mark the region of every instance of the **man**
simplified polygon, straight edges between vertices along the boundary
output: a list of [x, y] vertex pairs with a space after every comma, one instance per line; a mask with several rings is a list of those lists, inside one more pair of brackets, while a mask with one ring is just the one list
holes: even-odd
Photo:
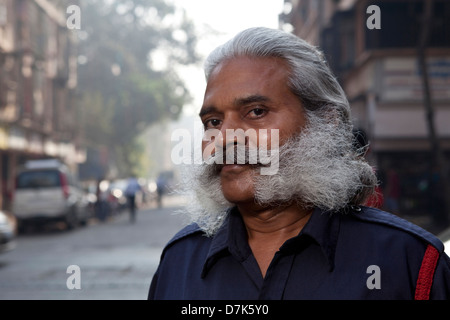
[[[211, 53], [205, 64], [207, 84], [200, 116], [206, 130], [202, 146], [205, 161], [203, 165], [191, 168], [192, 176], [185, 178], [192, 196], [188, 209], [194, 223], [180, 231], [167, 245], [163, 252], [160, 264], [150, 286], [149, 299], [443, 299], [448, 299], [450, 291], [450, 261], [443, 251], [443, 244], [429, 233], [410, 223], [383, 211], [362, 206], [372, 194], [377, 182], [374, 172], [359, 151], [354, 149], [350, 109], [344, 93], [318, 50], [290, 33], [263, 28], [253, 28], [244, 31]], [[254, 144], [261, 148], [262, 140], [280, 148], [267, 148], [271, 162], [277, 162], [276, 172], [263, 175], [261, 170], [271, 165], [263, 161], [250, 162], [248, 154]], [[245, 162], [229, 161], [228, 154], [244, 145], [246, 152]], [[241, 139], [229, 132], [255, 131]], [[227, 161], [222, 161], [226, 153]]]
[[125, 189], [124, 193], [127, 199], [127, 203], [129, 207], [130, 218], [130, 222], [134, 223], [136, 219], [136, 194], [141, 191], [142, 191], [142, 188], [139, 183], [136, 177], [134, 176], [133, 176], [128, 179], [127, 186]]

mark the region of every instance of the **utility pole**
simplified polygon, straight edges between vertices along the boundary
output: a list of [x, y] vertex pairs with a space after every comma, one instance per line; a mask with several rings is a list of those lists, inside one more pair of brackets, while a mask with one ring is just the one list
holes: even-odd
[[[426, 61], [426, 49], [430, 37], [432, 22], [433, 24], [433, 14], [434, 0], [428, 0], [423, 2], [424, 8], [424, 13], [422, 19], [422, 25], [418, 43], [418, 63], [421, 73], [423, 93], [423, 99], [425, 111], [426, 122], [428, 130], [428, 134], [431, 147], [431, 153], [432, 161], [430, 170], [435, 167], [439, 175], [442, 192], [444, 208], [441, 208], [445, 214], [446, 221], [450, 221], [450, 197], [449, 174], [449, 167], [444, 157], [436, 132], [434, 120], [434, 109], [429, 81], [428, 68]], [[431, 176], [430, 178], [430, 186], [432, 183]], [[435, 192], [433, 189], [431, 192]]]

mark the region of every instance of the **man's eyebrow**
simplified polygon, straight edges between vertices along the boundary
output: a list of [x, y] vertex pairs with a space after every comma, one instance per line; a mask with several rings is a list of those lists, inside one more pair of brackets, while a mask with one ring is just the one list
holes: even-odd
[[253, 103], [258, 102], [267, 102], [271, 99], [266, 96], [265, 96], [257, 94], [253, 95], [250, 95], [246, 97], [234, 99], [234, 105], [239, 107], [242, 106]]
[[213, 105], [211, 106], [205, 107], [200, 110], [199, 116], [200, 118], [206, 115], [212, 113], [216, 113], [220, 111]]
[[[257, 102], [267, 102], [271, 99], [266, 96], [255, 94], [256, 95], [251, 95], [241, 98], [236, 98], [233, 103], [234, 106], [239, 107], [249, 104]], [[219, 113], [220, 111], [213, 105], [207, 107], [203, 107], [200, 111], [199, 116], [200, 118], [208, 114], [213, 113]]]

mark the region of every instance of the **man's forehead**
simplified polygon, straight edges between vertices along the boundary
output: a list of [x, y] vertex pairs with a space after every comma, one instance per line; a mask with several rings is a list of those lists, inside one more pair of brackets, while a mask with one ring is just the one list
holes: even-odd
[[256, 58], [243, 56], [237, 57], [223, 61], [217, 65], [209, 76], [205, 92], [203, 108], [205, 108], [212, 104], [211, 100], [214, 100], [219, 97], [224, 99], [226, 96], [227, 103], [240, 104], [243, 102], [250, 102], [251, 99], [261, 102], [269, 99], [271, 92], [282, 89], [287, 89], [287, 82], [288, 71], [281, 59], [272, 57]]
[[249, 70], [263, 70], [267, 72], [273, 72], [279, 70], [287, 71], [289, 69], [288, 64], [284, 59], [277, 57], [261, 57], [241, 55], [224, 59], [215, 66], [212, 70], [208, 78], [208, 84], [210, 80], [219, 74], [228, 71], [228, 69]]

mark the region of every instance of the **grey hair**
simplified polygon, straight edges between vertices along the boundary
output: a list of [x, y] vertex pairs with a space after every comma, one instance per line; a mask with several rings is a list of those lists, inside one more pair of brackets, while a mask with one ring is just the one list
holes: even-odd
[[333, 106], [333, 110], [337, 110], [344, 121], [350, 121], [350, 108], [345, 93], [332, 73], [320, 50], [294, 35], [280, 30], [260, 27], [243, 30], [232, 39], [215, 49], [207, 58], [204, 65], [205, 76], [207, 80], [215, 67], [223, 61], [239, 56], [258, 57], [273, 57], [280, 58], [287, 62], [290, 69], [288, 84], [291, 90], [300, 100], [306, 110], [314, 111], [329, 105]]
[[[319, 49], [294, 35], [280, 30], [260, 27], [243, 30], [232, 39], [215, 49], [207, 58], [204, 65], [205, 76], [207, 81], [213, 71], [221, 62], [241, 56], [252, 57], [270, 57], [279, 58], [285, 61], [289, 67], [288, 84], [289, 88], [299, 99], [305, 109], [307, 118], [314, 116], [319, 117], [345, 130], [337, 130], [337, 132], [347, 132], [346, 138], [350, 146], [353, 141], [351, 115], [349, 103], [342, 88], [328, 66], [323, 54]], [[363, 166], [365, 170], [358, 169], [362, 186], [351, 199], [349, 204], [357, 205], [362, 204], [373, 194], [377, 181], [375, 174], [372, 169], [357, 150], [348, 150], [341, 150], [345, 153], [351, 152], [354, 160], [355, 170]]]

